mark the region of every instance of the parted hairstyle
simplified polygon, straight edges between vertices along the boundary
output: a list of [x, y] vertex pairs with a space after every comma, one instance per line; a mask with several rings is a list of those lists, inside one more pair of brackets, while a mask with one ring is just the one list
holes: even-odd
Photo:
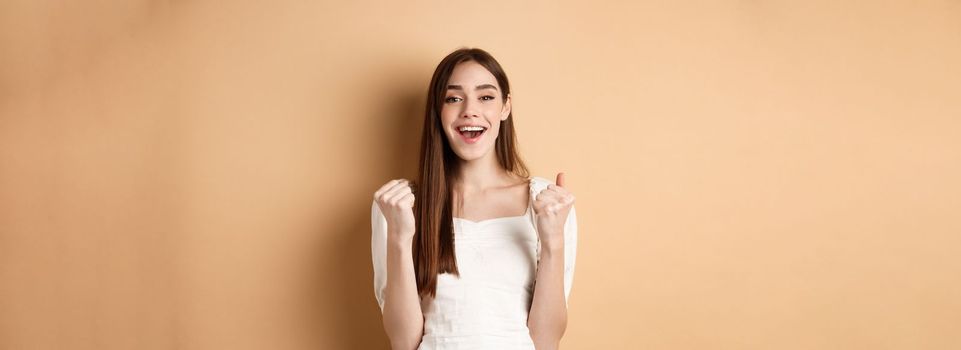
[[[459, 276], [454, 247], [452, 204], [452, 181], [457, 175], [461, 160], [453, 150], [445, 133], [440, 113], [445, 99], [448, 82], [456, 65], [463, 62], [474, 61], [488, 70], [496, 79], [501, 93], [502, 101], [506, 102], [510, 89], [507, 77], [500, 64], [487, 52], [478, 48], [461, 48], [446, 56], [437, 66], [429, 84], [422, 135], [419, 164], [420, 174], [414, 190], [416, 198], [414, 208], [416, 227], [412, 250], [418, 292], [421, 297], [436, 295], [437, 278], [440, 273], [450, 273]], [[499, 134], [495, 142], [495, 151], [498, 162], [507, 171], [523, 178], [529, 178], [529, 171], [519, 155], [512, 113], [504, 120], [500, 121]]]

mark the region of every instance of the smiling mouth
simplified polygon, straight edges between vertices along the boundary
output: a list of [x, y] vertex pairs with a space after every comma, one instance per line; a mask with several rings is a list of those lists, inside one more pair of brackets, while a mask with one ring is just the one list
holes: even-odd
[[478, 131], [461, 131], [460, 134], [466, 137], [471, 139], [479, 137], [479, 136], [485, 132], [486, 132], [486, 129]]
[[484, 127], [482, 130], [478, 130], [464, 131], [458, 130], [458, 133], [463, 137], [464, 141], [471, 144], [477, 142], [481, 137], [488, 129]]

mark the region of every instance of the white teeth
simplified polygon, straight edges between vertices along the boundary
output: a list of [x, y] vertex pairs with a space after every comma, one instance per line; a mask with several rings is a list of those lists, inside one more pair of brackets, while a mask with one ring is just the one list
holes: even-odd
[[458, 129], [458, 130], [462, 132], [467, 131], [480, 131], [485, 130], [485, 128], [477, 126], [463, 126]]

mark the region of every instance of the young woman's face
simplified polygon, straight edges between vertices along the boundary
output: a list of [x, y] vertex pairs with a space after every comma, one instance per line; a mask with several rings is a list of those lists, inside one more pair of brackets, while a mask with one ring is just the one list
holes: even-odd
[[445, 132], [455, 153], [463, 160], [470, 161], [486, 156], [493, 148], [499, 132], [500, 121], [507, 119], [510, 114], [510, 96], [505, 100], [495, 77], [483, 66], [473, 61], [458, 63], [449, 79], [445, 97], [442, 102], [441, 121]]

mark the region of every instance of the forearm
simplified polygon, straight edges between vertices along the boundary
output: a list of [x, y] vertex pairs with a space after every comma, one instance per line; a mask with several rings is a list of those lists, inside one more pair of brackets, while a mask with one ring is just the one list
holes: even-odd
[[563, 244], [548, 247], [543, 246], [537, 267], [533, 299], [528, 319], [528, 327], [535, 346], [538, 350], [551, 349], [557, 349], [561, 338], [566, 330], [567, 318], [567, 309], [564, 292], [564, 250]]
[[400, 236], [389, 232], [388, 237], [387, 256], [387, 283], [385, 289], [383, 320], [384, 327], [393, 349], [415, 349], [422, 340], [424, 319], [417, 290], [412, 254], [411, 241], [393, 238]]

